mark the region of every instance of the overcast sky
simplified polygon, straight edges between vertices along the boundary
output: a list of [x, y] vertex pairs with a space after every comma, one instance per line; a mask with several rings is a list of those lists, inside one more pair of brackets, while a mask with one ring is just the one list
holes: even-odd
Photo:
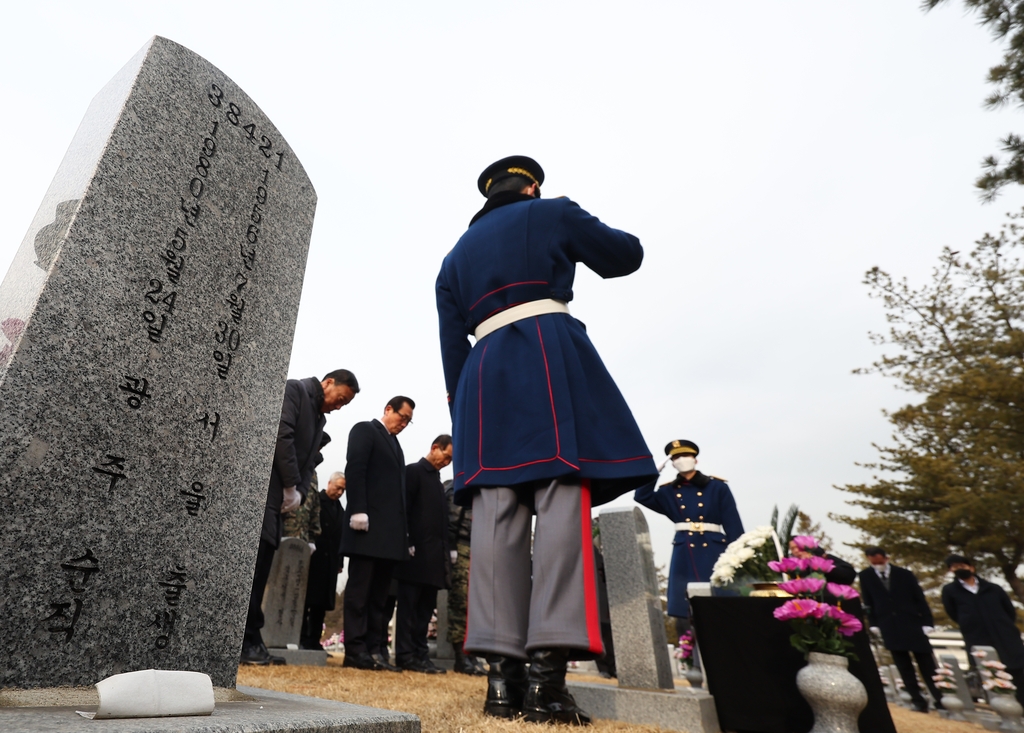
[[[450, 429], [437, 337], [433, 285], [441, 261], [483, 202], [474, 184], [483, 167], [506, 154], [530, 154], [547, 172], [544, 195], [567, 195], [608, 224], [638, 235], [646, 250], [644, 266], [629, 278], [605, 281], [580, 268], [572, 307], [617, 380], [656, 458], [670, 439], [688, 438], [701, 445], [700, 470], [729, 479], [746, 527], [767, 523], [773, 505], [798, 504], [839, 540], [855, 541], [856, 533], [825, 518], [846, 508], [834, 486], [871, 479], [856, 463], [870, 461], [892, 432], [880, 411], [913, 399], [879, 377], [851, 375], [879, 355], [866, 336], [886, 327], [881, 306], [868, 298], [862, 273], [874, 265], [922, 283], [944, 245], [963, 250], [1021, 204], [1018, 190], [983, 206], [972, 187], [983, 156], [996, 150], [999, 136], [1021, 127], [1020, 112], [983, 110], [986, 70], [1000, 58], [999, 48], [957, 1], [925, 15], [916, 0], [688, 2], [445, 2], [131, 3], [90, 1], [21, 3], [7, 10], [0, 60], [0, 132], [6, 172], [0, 179], [0, 266], [7, 268], [91, 99], [153, 34], [166, 36], [208, 59], [245, 90], [282, 132], [306, 168], [319, 199], [289, 375], [298, 378], [349, 367], [364, 386], [356, 401], [327, 420], [333, 437], [320, 475], [344, 468], [347, 431], [356, 422], [380, 416], [388, 398], [401, 392], [417, 400], [414, 423], [400, 437], [409, 461], [426, 452], [433, 436]], [[669, 562], [672, 533], [668, 519], [650, 514], [658, 564]]]

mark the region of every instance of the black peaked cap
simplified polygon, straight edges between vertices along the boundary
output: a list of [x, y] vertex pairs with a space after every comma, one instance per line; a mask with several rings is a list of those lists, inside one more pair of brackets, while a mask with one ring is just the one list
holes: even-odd
[[524, 156], [509, 156], [489, 165], [481, 174], [478, 180], [478, 190], [486, 197], [490, 186], [505, 178], [515, 175], [523, 176], [535, 182], [539, 185], [543, 185], [544, 179], [544, 172], [540, 165], [530, 157]]

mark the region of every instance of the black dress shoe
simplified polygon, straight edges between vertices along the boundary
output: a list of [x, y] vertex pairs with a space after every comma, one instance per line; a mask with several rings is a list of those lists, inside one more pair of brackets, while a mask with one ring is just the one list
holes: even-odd
[[381, 670], [393, 672], [399, 672], [403, 671], [399, 667], [392, 665], [386, 657], [378, 653], [371, 654], [372, 659], [376, 662]]
[[263, 654], [267, 657], [269, 664], [274, 665], [286, 665], [287, 663], [285, 658], [280, 656], [271, 655], [264, 642], [260, 641], [259, 648]]
[[350, 653], [346, 653], [342, 666], [347, 667], [365, 670], [376, 671], [383, 669], [373, 657], [369, 653], [363, 652], [354, 652]]
[[517, 718], [521, 716], [527, 681], [527, 672], [524, 660], [490, 654], [487, 658], [489, 664], [488, 685], [484, 709], [485, 715], [509, 719]]
[[398, 666], [403, 670], [428, 674], [445, 674], [446, 670], [437, 667], [429, 660], [414, 659], [407, 661], [398, 661]]
[[530, 722], [553, 722], [574, 725], [589, 725], [591, 721], [590, 715], [577, 706], [575, 700], [566, 688], [565, 677], [569, 653], [563, 649], [548, 649], [531, 651], [527, 688], [523, 708], [525, 719]]
[[473, 675], [477, 675], [477, 669], [473, 662], [471, 657], [464, 655], [461, 650], [457, 649], [454, 652], [454, 660], [453, 671], [460, 674]]
[[915, 700], [912, 702], [913, 708], [915, 711], [923, 713], [928, 713], [928, 703], [923, 699], [919, 700]]
[[270, 654], [260, 645], [254, 645], [243, 643], [240, 659], [241, 664], [256, 665], [266, 665], [270, 664]]

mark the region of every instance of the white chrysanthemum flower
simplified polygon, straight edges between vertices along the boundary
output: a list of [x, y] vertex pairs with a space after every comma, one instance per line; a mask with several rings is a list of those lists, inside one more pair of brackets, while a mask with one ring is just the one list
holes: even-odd
[[762, 547], [766, 543], [767, 539], [763, 537], [758, 537], [751, 540], [748, 544], [749, 547], [756, 548]]
[[756, 553], [753, 549], [748, 547], [740, 549], [736, 554], [741, 564], [746, 562], [754, 557]]

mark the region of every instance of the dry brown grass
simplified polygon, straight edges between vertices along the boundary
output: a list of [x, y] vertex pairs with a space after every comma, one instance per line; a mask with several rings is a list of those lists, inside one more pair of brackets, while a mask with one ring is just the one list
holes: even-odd
[[[505, 721], [483, 716], [482, 709], [487, 679], [449, 673], [443, 676], [406, 673], [370, 672], [341, 667], [339, 656], [331, 659], [328, 667], [279, 666], [273, 667], [243, 666], [239, 668], [238, 684], [386, 709], [409, 712], [420, 716], [424, 733], [465, 733], [480, 731], [487, 733], [536, 733], [545, 729], [523, 721]], [[976, 733], [983, 728], [969, 724], [946, 721], [934, 714], [924, 715], [900, 708], [891, 708], [899, 733]], [[613, 721], [598, 721], [589, 729], [597, 733], [661, 733], [661, 727], [632, 725]], [[573, 675], [571, 679], [590, 682], [602, 682], [600, 678]]]

